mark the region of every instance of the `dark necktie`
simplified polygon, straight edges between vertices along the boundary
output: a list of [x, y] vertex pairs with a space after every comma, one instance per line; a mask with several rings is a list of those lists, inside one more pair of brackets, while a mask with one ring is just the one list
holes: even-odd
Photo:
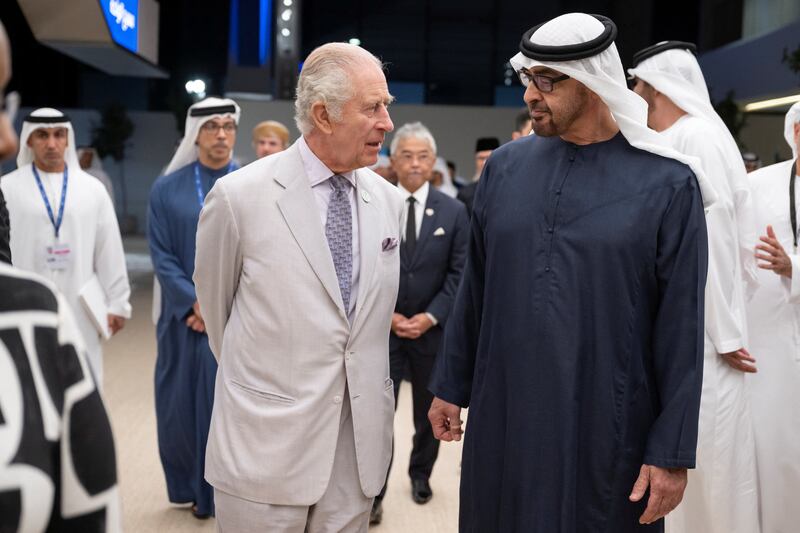
[[416, 231], [416, 227], [415, 204], [416, 200], [412, 195], [407, 200], [409, 204], [408, 207], [405, 240], [406, 252], [409, 257], [413, 257], [417, 239]]
[[352, 268], [352, 215], [349, 197], [349, 182], [343, 176], [335, 175], [329, 179], [332, 187], [332, 191], [328, 207], [325, 231], [332, 257], [343, 301], [345, 312], [349, 313], [350, 307]]

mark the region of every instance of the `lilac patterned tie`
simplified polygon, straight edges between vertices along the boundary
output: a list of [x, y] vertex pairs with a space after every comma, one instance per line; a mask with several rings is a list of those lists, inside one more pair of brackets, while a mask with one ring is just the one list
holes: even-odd
[[335, 175], [329, 178], [332, 189], [330, 200], [328, 206], [325, 232], [331, 253], [346, 313], [349, 313], [351, 292], [352, 266], [352, 216], [349, 195], [349, 189], [350, 183], [342, 175]]

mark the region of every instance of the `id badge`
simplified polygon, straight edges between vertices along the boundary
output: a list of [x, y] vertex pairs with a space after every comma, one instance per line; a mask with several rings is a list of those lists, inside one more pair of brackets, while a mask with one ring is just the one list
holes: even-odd
[[52, 270], [65, 270], [70, 265], [71, 259], [71, 250], [69, 245], [65, 243], [56, 243], [46, 247], [45, 261], [47, 266]]

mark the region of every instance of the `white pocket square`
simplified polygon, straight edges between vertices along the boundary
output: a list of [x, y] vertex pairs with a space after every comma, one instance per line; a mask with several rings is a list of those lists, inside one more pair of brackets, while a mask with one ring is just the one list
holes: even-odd
[[436, 229], [433, 234], [435, 236], [441, 236], [445, 234], [445, 231], [443, 227], [440, 227]]

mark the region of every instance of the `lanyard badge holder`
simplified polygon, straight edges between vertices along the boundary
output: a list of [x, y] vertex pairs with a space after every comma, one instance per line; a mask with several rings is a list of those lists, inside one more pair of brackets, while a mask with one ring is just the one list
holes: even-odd
[[797, 214], [796, 210], [795, 187], [797, 160], [795, 160], [790, 168], [789, 192], [790, 204], [790, 220], [792, 228], [793, 244], [793, 250], [796, 255], [797, 252], [798, 245], [797, 228]]
[[[195, 162], [194, 167], [194, 174], [196, 190], [199, 205], [202, 210], [204, 205], [204, 201], [206, 194], [203, 190], [200, 176], [199, 163]], [[227, 175], [236, 169], [232, 160], [228, 165], [226, 172]]]
[[69, 266], [71, 258], [71, 250], [69, 244], [60, 242], [60, 229], [63, 222], [68, 184], [68, 168], [65, 163], [60, 199], [60, 203], [57, 216], [53, 211], [35, 164], [32, 163], [32, 170], [49, 218], [54, 229], [54, 243], [45, 247], [45, 264], [52, 270], [64, 270]]

